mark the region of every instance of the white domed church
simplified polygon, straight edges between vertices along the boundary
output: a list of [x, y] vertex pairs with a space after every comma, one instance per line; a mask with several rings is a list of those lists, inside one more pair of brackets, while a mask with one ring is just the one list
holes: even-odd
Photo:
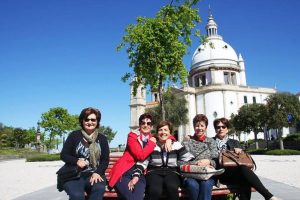
[[[193, 126], [192, 122], [194, 115], [202, 113], [208, 117], [209, 123], [207, 133], [208, 137], [213, 137], [215, 133], [213, 126], [214, 119], [222, 117], [230, 118], [231, 114], [237, 114], [240, 107], [246, 104], [259, 103], [266, 103], [265, 98], [271, 94], [276, 93], [276, 90], [272, 88], [264, 88], [247, 86], [246, 77], [246, 69], [244, 61], [241, 54], [237, 55], [236, 51], [227, 43], [223, 40], [222, 36], [218, 35], [218, 27], [212, 15], [210, 13], [206, 26], [207, 42], [199, 46], [195, 51], [193, 55], [188, 80], [188, 85], [181, 88], [172, 88], [178, 95], [182, 95], [188, 100], [188, 116], [189, 120], [188, 124], [179, 127], [178, 136], [180, 142], [186, 133], [193, 134]], [[138, 128], [138, 118], [152, 102], [146, 102], [145, 90], [139, 89], [136, 96], [131, 95], [130, 107], [131, 117], [130, 129]]]

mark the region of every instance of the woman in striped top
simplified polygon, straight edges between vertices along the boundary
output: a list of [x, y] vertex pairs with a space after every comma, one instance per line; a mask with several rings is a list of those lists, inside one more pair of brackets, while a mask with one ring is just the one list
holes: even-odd
[[[189, 161], [195, 157], [190, 153], [182, 146], [180, 142], [172, 142], [172, 149], [170, 152], [166, 152], [164, 147], [167, 140], [171, 134], [173, 129], [171, 123], [167, 121], [161, 121], [157, 127], [157, 142], [156, 146], [150, 156], [145, 161], [141, 163], [137, 163], [137, 169], [145, 169], [147, 166], [146, 183], [146, 194], [145, 199], [152, 200], [159, 199], [163, 192], [164, 187], [166, 189], [165, 193], [166, 193], [168, 199], [176, 200], [179, 199], [178, 193], [178, 189], [181, 183], [181, 179], [177, 169], [179, 169], [177, 163], [178, 160], [185, 161]], [[143, 168], [140, 167], [143, 166]]]

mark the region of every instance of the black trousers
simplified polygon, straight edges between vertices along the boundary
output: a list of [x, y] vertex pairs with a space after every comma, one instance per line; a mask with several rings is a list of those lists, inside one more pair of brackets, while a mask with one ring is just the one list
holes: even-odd
[[167, 193], [167, 199], [172, 200], [179, 200], [179, 198], [178, 189], [181, 183], [181, 179], [179, 175], [177, 173], [170, 171], [158, 171], [154, 170], [147, 173], [146, 178], [146, 194], [145, 199], [148, 200], [158, 200], [161, 196], [163, 192], [164, 188], [165, 190], [166, 195]]
[[267, 190], [258, 177], [251, 169], [245, 166], [237, 166], [239, 167], [227, 168], [226, 168], [224, 173], [219, 176], [218, 175], [220, 182], [225, 183], [231, 183], [239, 185], [241, 187], [240, 200], [250, 200], [251, 198], [251, 187], [255, 188], [265, 199], [270, 199], [273, 195]]

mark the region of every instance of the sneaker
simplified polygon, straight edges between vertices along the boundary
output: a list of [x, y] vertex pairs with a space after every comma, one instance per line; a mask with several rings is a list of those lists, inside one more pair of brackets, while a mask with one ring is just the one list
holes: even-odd
[[269, 199], [270, 200], [280, 200], [280, 199], [274, 196]]

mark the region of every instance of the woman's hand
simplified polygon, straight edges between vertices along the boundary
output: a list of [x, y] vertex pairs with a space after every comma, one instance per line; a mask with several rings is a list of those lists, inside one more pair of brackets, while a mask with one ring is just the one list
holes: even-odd
[[171, 139], [167, 139], [164, 145], [164, 148], [166, 152], [170, 152], [172, 149], [172, 140]]
[[138, 182], [139, 178], [140, 177], [135, 177], [137, 176], [133, 177], [131, 181], [128, 183], [128, 187], [130, 191], [133, 191], [134, 189], [135, 184]]
[[208, 159], [202, 159], [198, 161], [197, 164], [198, 166], [205, 167], [210, 165], [210, 160]]
[[183, 139], [183, 141], [187, 141], [191, 139], [189, 138], [192, 138], [192, 136], [190, 135], [185, 135]]
[[151, 137], [150, 140], [151, 141], [155, 143], [156, 145], [157, 141], [155, 137]]
[[234, 148], [234, 152], [238, 154], [240, 154], [242, 151], [242, 149], [240, 148]]
[[95, 183], [99, 182], [103, 182], [104, 181], [102, 177], [98, 174], [97, 173], [93, 173], [90, 179], [91, 186], [92, 185]]
[[78, 167], [83, 168], [87, 166], [88, 164], [85, 160], [79, 159], [76, 164], [77, 164]]

